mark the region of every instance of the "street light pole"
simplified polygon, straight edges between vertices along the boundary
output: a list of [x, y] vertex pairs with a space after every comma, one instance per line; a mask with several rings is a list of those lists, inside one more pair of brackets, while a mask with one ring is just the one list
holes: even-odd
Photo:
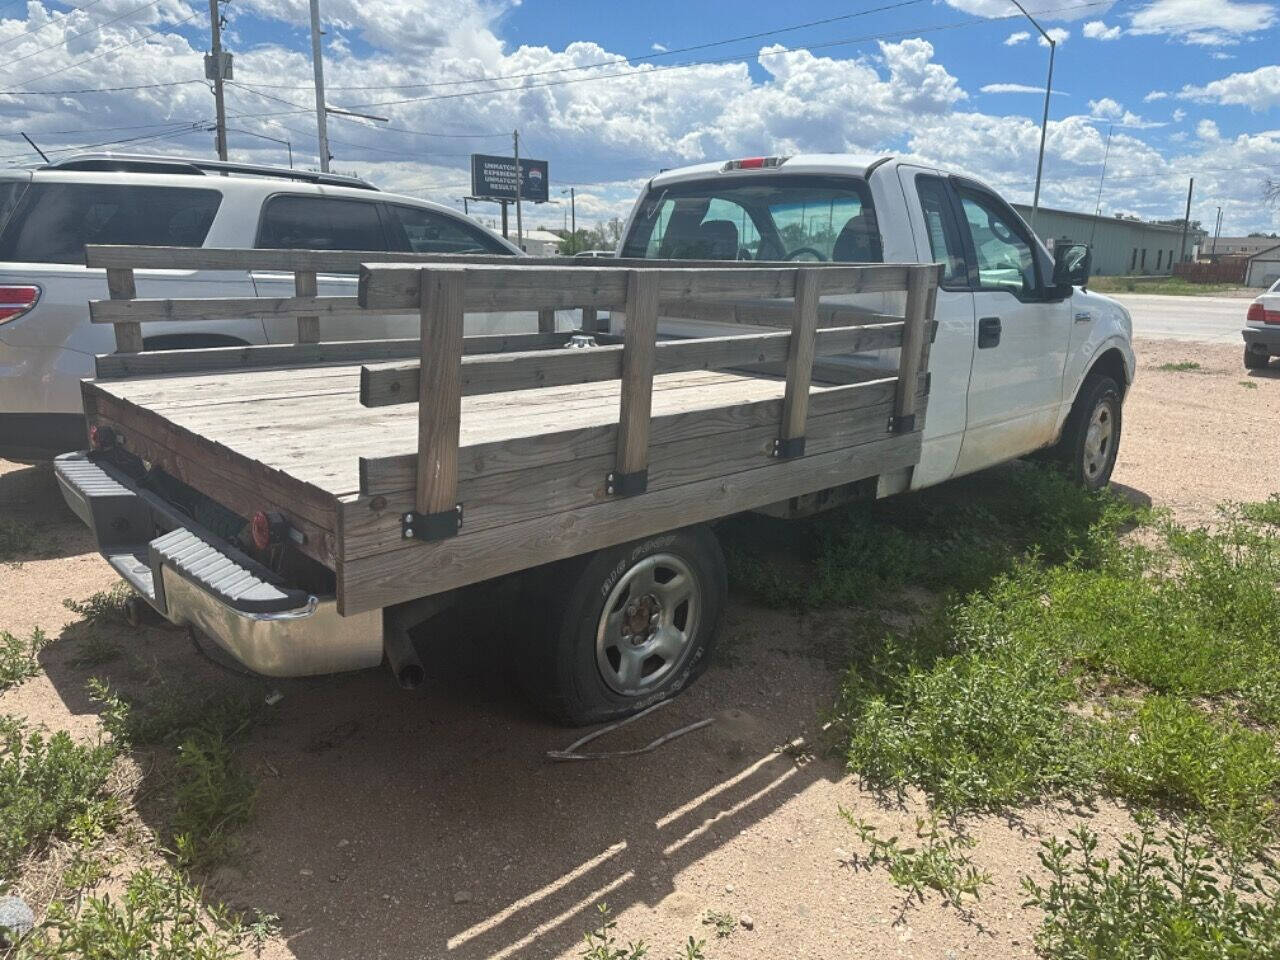
[[1034, 233], [1041, 190], [1042, 174], [1053, 73], [1056, 50], [1056, 42], [1027, 11], [1019, 0], [1011, 0], [1032, 24], [1048, 44], [1050, 49], [1048, 72], [1045, 94], [1035, 188], [1030, 225]]
[[323, 73], [319, 0], [310, 0], [311, 40], [313, 64], [320, 168], [322, 172], [330, 172], [330, 152], [328, 138]]

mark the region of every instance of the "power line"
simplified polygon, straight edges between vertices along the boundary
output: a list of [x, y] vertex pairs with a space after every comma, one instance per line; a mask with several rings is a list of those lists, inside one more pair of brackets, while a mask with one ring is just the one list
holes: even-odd
[[[741, 55], [678, 64], [658, 65], [647, 71], [624, 72], [584, 77], [576, 77], [536, 84], [529, 84], [428, 96], [356, 103], [352, 107], [367, 108], [457, 99], [478, 96], [491, 96], [497, 94], [613, 79], [648, 78], [658, 73], [740, 61]], [[920, 27], [842, 39], [771, 51], [768, 56], [822, 49], [952, 30], [970, 26], [1020, 18], [1020, 13], [996, 18], [974, 18], [926, 27]], [[1042, 12], [1049, 13], [1108, 5], [1112, 0], [1091, 0]], [[290, 114], [284, 112], [255, 114], [240, 114], [236, 118], [282, 116]]]
[[134, 46], [162, 32], [168, 27], [176, 28], [194, 19], [199, 15], [198, 11], [170, 25], [163, 26], [139, 37], [55, 70], [31, 78], [26, 82], [35, 82], [67, 71], [83, 64], [97, 60], [119, 50]]
[[[169, 127], [179, 124], [193, 126], [208, 122], [207, 120], [191, 121], [180, 121], [175, 120], [156, 123], [69, 129], [71, 130], [38, 130], [28, 127], [31, 133], [44, 137], [74, 134], [95, 134], [112, 131], [150, 129]], [[11, 136], [13, 131], [0, 132], [0, 136]]]
[[[900, 1], [848, 14], [839, 15], [740, 36], [642, 55], [617, 57], [591, 64], [562, 67], [533, 72], [467, 79], [406, 84], [327, 86], [329, 90], [386, 90], [428, 88], [511, 79], [523, 79], [644, 61], [731, 44], [838, 22], [920, 4], [927, 0], [898, 0]], [[281, 89], [309, 89], [306, 85], [248, 83], [247, 86]]]
[[130, 10], [111, 19], [97, 24], [81, 32], [67, 36], [56, 42], [39, 48], [32, 52], [22, 56], [7, 60], [3, 66], [11, 66], [50, 50], [65, 45], [71, 41], [95, 32], [102, 28], [162, 2], [162, 0], [149, 0], [149, 2]]
[[203, 84], [205, 80], [198, 78], [185, 80], [107, 87], [72, 89], [68, 90], [46, 91], [0, 90], [0, 96], [62, 96], [101, 93], [106, 93], [170, 87], [196, 83]]
[[33, 28], [29, 26], [27, 30], [0, 42], [0, 48], [25, 37], [41, 31], [52, 25], [65, 22], [76, 12], [81, 12], [102, 1], [100, 0], [91, 0], [80, 7], [74, 7], [69, 11], [63, 14], [60, 19], [52, 18], [46, 22]]
[[[160, 133], [97, 142], [69, 147], [51, 149], [47, 152], [55, 154], [76, 153], [92, 148], [130, 143], [139, 143], [165, 139], [197, 132], [207, 132], [207, 128], [203, 126], [191, 126], [185, 125], [181, 128]], [[0, 156], [0, 160], [7, 160], [27, 156], [29, 151], [23, 153]]]

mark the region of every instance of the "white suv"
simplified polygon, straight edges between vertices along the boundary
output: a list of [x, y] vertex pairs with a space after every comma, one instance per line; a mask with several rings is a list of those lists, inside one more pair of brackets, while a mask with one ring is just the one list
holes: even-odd
[[[0, 171], [0, 458], [40, 459], [84, 445], [79, 379], [94, 375], [93, 355], [114, 350], [112, 327], [88, 323], [88, 300], [107, 298], [105, 271], [84, 267], [85, 244], [135, 244], [227, 248], [289, 248], [520, 255], [517, 247], [460, 214], [424, 200], [384, 193], [356, 178], [292, 170], [178, 158], [98, 155], [77, 157], [38, 168]], [[292, 274], [249, 272], [237, 277], [224, 271], [142, 270], [136, 272], [138, 296], [172, 298], [294, 295]], [[296, 331], [292, 321], [249, 320], [148, 325], [146, 349], [292, 342]], [[338, 341], [415, 335], [416, 317], [321, 320], [321, 339]], [[355, 276], [323, 275], [317, 279], [320, 295], [354, 295]]]

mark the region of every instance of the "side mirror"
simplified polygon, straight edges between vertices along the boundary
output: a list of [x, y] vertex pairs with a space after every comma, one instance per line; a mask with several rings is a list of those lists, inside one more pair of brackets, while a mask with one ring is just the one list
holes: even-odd
[[1054, 274], [1053, 278], [1055, 286], [1062, 288], [1074, 286], [1086, 287], [1090, 277], [1092, 254], [1090, 246], [1086, 244], [1068, 244], [1055, 248]]

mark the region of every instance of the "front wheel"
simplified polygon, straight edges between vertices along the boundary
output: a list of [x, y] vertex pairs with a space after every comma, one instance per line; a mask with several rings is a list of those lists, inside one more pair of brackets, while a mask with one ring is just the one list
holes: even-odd
[[1116, 462], [1122, 427], [1122, 395], [1120, 387], [1112, 377], [1095, 373], [1086, 378], [1065, 425], [1062, 437], [1055, 451], [1055, 457], [1075, 481], [1090, 490], [1100, 489], [1108, 483]]
[[610, 548], [548, 568], [535, 578], [547, 618], [541, 636], [529, 638], [522, 679], [529, 696], [556, 719], [576, 725], [595, 723], [629, 715], [679, 692], [704, 670], [725, 606], [727, 580], [723, 556], [714, 535], [701, 525]]

